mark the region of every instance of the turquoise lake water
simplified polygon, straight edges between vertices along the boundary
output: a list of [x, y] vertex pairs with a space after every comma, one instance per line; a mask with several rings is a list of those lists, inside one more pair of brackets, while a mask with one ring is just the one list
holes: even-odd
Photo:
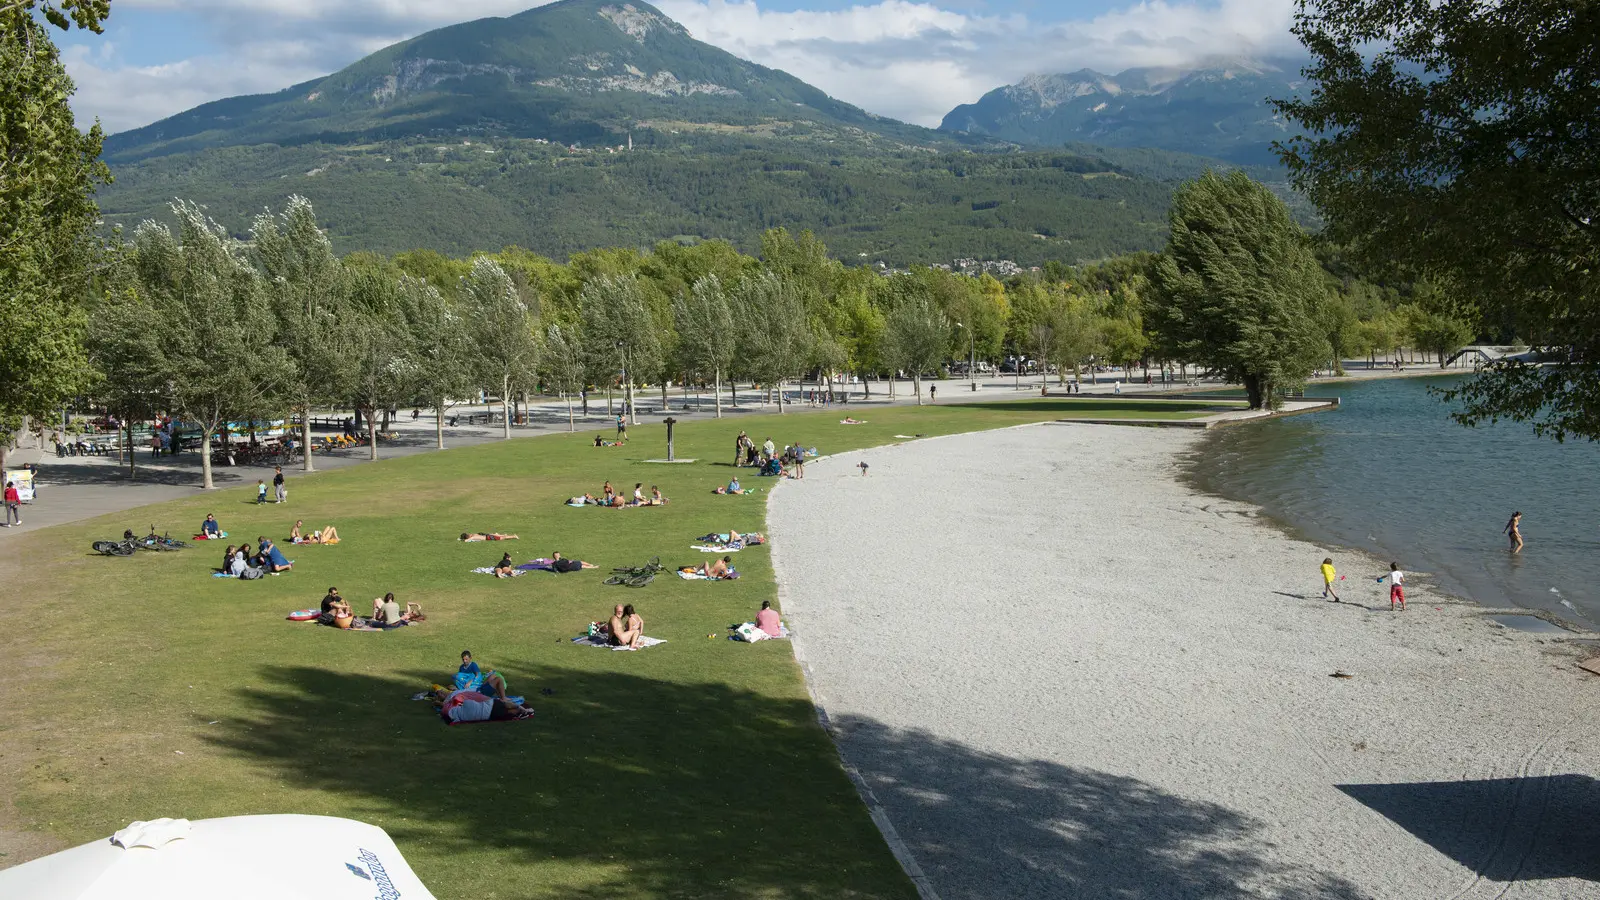
[[[1217, 429], [1208, 435], [1189, 463], [1189, 476], [1198, 487], [1228, 498], [1254, 503], [1299, 534], [1323, 544], [1358, 548], [1398, 562], [1403, 570], [1429, 574], [1443, 589], [1486, 605], [1549, 610], [1580, 625], [1600, 628], [1600, 444], [1569, 440], [1564, 444], [1535, 437], [1528, 426], [1507, 424], [1467, 429], [1449, 420], [1450, 407], [1428, 391], [1471, 376], [1456, 375], [1320, 385], [1306, 391], [1309, 395], [1341, 397], [1339, 410]], [[1501, 529], [1514, 510], [1523, 511], [1524, 551], [1512, 555]], [[1340, 566], [1351, 582], [1380, 575]], [[1307, 560], [1308, 584], [1316, 582], [1316, 560]]]

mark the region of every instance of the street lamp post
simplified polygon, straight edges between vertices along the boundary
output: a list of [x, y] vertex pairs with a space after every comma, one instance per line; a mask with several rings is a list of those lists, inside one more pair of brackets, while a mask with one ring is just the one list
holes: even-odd
[[975, 374], [975, 335], [973, 329], [969, 328], [960, 322], [955, 322], [957, 328], [967, 331], [969, 338], [969, 370], [970, 390], [974, 393], [977, 389]]

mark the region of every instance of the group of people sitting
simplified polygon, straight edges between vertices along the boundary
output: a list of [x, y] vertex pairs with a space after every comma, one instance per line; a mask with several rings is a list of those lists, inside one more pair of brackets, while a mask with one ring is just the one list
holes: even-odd
[[461, 662], [450, 689], [438, 686], [428, 693], [442, 717], [449, 724], [489, 721], [505, 721], [525, 718], [533, 715], [534, 711], [523, 703], [521, 698], [508, 696], [505, 678], [493, 670], [483, 672], [473, 658], [470, 651], [464, 650], [461, 655]]
[[670, 501], [661, 494], [658, 486], [652, 485], [648, 497], [644, 494], [642, 482], [636, 484], [630, 501], [616, 490], [608, 480], [603, 486], [600, 498], [588, 493], [570, 498], [565, 505], [576, 507], [592, 505], [610, 508], [617, 508], [651, 506], [664, 506]]
[[604, 637], [609, 645], [634, 649], [638, 649], [644, 636], [642, 619], [631, 604], [619, 604], [614, 607], [613, 614], [606, 623], [594, 622], [590, 624], [589, 634]]
[[[420, 606], [409, 602], [403, 611], [393, 593], [389, 592], [382, 598], [374, 599], [372, 617], [367, 621], [371, 626], [385, 628], [398, 628], [425, 619]], [[350, 628], [355, 621], [354, 613], [349, 603], [341, 596], [337, 587], [330, 586], [322, 601], [318, 623], [344, 629]]]
[[741, 431], [736, 440], [736, 451], [734, 465], [738, 467], [757, 467], [763, 475], [785, 474], [786, 468], [791, 477], [803, 477], [803, 467], [806, 456], [815, 454], [814, 450], [808, 451], [798, 443], [786, 446], [780, 453], [770, 436], [758, 447], [746, 433]]
[[254, 549], [248, 541], [238, 546], [230, 545], [226, 548], [220, 573], [248, 580], [258, 579], [267, 574], [277, 574], [292, 570], [292, 562], [287, 559], [273, 542], [263, 536], [258, 536], [258, 541]]
[[302, 530], [303, 520], [297, 520], [291, 530], [290, 539], [293, 544], [334, 544], [339, 542], [340, 538], [335, 526], [330, 525], [320, 530], [304, 533]]

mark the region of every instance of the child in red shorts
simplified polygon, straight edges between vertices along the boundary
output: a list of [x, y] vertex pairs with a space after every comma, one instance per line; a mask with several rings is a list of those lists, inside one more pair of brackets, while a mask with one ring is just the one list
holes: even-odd
[[1387, 577], [1391, 583], [1390, 592], [1391, 610], [1395, 610], [1396, 602], [1401, 611], [1405, 610], [1404, 579], [1404, 574], [1399, 568], [1397, 563], [1391, 562], [1390, 572], [1385, 576], [1381, 576], [1377, 579], [1380, 583]]

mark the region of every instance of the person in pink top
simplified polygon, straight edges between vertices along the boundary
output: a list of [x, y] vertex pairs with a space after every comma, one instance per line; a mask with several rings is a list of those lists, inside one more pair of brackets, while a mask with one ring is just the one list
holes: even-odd
[[777, 637], [781, 635], [779, 614], [771, 608], [770, 601], [763, 601], [762, 606], [755, 619], [757, 627], [770, 636]]

